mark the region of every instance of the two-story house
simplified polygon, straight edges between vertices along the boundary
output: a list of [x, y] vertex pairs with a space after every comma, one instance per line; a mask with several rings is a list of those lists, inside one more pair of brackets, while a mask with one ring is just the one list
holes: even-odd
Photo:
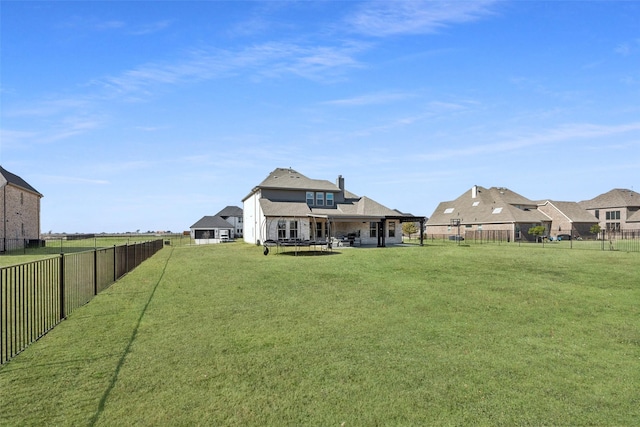
[[634, 191], [629, 189], [613, 189], [609, 191], [589, 200], [578, 202], [582, 207], [592, 214], [598, 219], [600, 227], [608, 232], [613, 232], [640, 231], [640, 193]]
[[243, 236], [243, 212], [242, 208], [235, 206], [227, 206], [215, 215], [216, 216], [221, 218], [233, 225], [233, 233], [232, 238], [238, 238]]
[[346, 190], [344, 178], [340, 175], [334, 183], [327, 180], [311, 179], [290, 168], [278, 168], [273, 171], [243, 199], [244, 231], [244, 240], [249, 243], [258, 244], [267, 241], [302, 241], [325, 242], [332, 240], [354, 244], [385, 246], [402, 242], [402, 231], [400, 223], [406, 221], [420, 221], [424, 224], [424, 218], [417, 218], [386, 207], [369, 198], [358, 196]]
[[39, 241], [40, 235], [40, 200], [44, 196], [23, 179], [0, 166], [0, 222], [0, 252], [12, 249], [21, 248], [33, 242]]

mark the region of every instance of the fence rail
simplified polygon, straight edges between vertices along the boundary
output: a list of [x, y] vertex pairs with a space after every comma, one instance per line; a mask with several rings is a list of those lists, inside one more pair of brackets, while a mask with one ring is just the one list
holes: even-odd
[[77, 308], [87, 303], [96, 295], [160, 250], [163, 246], [163, 239], [90, 251], [66, 254], [27, 263], [0, 268], [0, 365], [5, 363], [48, 332]]
[[538, 244], [542, 243], [545, 247], [552, 248], [581, 249], [590, 250], [613, 251], [640, 252], [640, 230], [623, 230], [611, 231], [603, 230], [596, 235], [582, 237], [569, 234], [571, 238], [557, 239], [538, 238], [529, 235], [518, 238], [513, 238], [511, 232], [504, 230], [486, 230], [484, 231], [463, 231], [458, 235], [455, 231], [448, 234], [425, 234], [425, 241], [432, 243], [445, 242], [454, 242], [467, 244], [486, 244], [490, 243], [499, 244]]

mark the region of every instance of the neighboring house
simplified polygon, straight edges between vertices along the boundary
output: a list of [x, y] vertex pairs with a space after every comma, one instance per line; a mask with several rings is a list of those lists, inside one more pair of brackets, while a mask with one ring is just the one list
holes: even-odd
[[346, 190], [344, 178], [340, 175], [335, 183], [326, 180], [312, 179], [290, 168], [278, 168], [273, 171], [243, 199], [244, 227], [244, 240], [249, 243], [258, 244], [268, 241], [291, 242], [324, 242], [333, 241], [339, 244], [356, 244], [384, 246], [403, 242], [400, 222], [424, 220], [386, 207], [369, 198], [357, 196]]
[[492, 233], [508, 241], [515, 240], [525, 240], [532, 241], [537, 238], [528, 233], [530, 228], [536, 226], [544, 226], [546, 230], [545, 235], [552, 238], [564, 235], [575, 237], [594, 237], [590, 230], [599, 220], [583, 207], [581, 203], [549, 200], [537, 202], [528, 199], [504, 187], [492, 187], [488, 189], [476, 185], [455, 200], [441, 203], [427, 223], [427, 234], [455, 236], [459, 231], [462, 237], [467, 238], [480, 237]]
[[43, 195], [23, 179], [0, 166], [0, 219], [2, 223], [0, 230], [1, 235], [0, 252], [30, 244], [39, 244], [40, 234], [40, 216], [41, 210], [40, 203]]
[[232, 224], [234, 228], [233, 238], [239, 237], [243, 237], [243, 211], [240, 207], [234, 206], [227, 206], [215, 215], [222, 218]]
[[426, 224], [427, 233], [433, 235], [460, 235], [465, 238], [493, 234], [508, 241], [519, 240], [535, 240], [534, 236], [527, 234], [531, 227], [543, 225], [549, 230], [551, 220], [537, 209], [537, 203], [522, 196], [504, 187], [492, 187], [488, 189], [476, 185], [455, 200], [440, 203]]
[[190, 227], [190, 233], [196, 244], [208, 244], [219, 243], [231, 240], [233, 238], [234, 226], [220, 216], [204, 216], [197, 222]]
[[594, 198], [593, 199], [579, 202], [581, 206], [592, 214], [598, 219], [600, 227], [604, 230], [612, 232], [640, 230], [640, 194], [632, 190], [626, 189], [613, 189]]
[[538, 210], [545, 214], [551, 221], [548, 231], [548, 236], [557, 238], [560, 235], [569, 235], [572, 237], [580, 237], [593, 236], [590, 230], [592, 226], [598, 224], [598, 219], [592, 214], [580, 206], [577, 202], [555, 201], [548, 200], [538, 204]]

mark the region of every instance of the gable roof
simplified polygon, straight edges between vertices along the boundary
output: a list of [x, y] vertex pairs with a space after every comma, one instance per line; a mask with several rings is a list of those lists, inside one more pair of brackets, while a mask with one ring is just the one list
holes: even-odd
[[602, 194], [592, 199], [579, 202], [580, 205], [586, 209], [599, 209], [608, 208], [631, 207], [640, 207], [640, 193], [627, 189], [613, 189], [608, 192]]
[[627, 218], [627, 222], [640, 222], [640, 209], [632, 214]]
[[475, 186], [453, 201], [440, 203], [428, 221], [426, 225], [449, 225], [452, 219], [459, 219], [464, 224], [513, 223], [538, 223], [542, 221], [548, 221], [547, 217], [536, 209], [536, 203], [504, 187], [492, 187], [488, 189], [480, 186]]
[[548, 200], [543, 203], [540, 203], [540, 206], [551, 205], [555, 207], [557, 211], [564, 215], [570, 222], [577, 223], [596, 223], [600, 221], [596, 217], [581, 206], [577, 202], [555, 201]]
[[231, 223], [218, 216], [204, 216], [198, 221], [189, 228], [194, 229], [232, 229], [235, 227]]
[[30, 192], [34, 193], [42, 198], [42, 194], [40, 193], [33, 187], [20, 177], [8, 171], [1, 166], [0, 167], [0, 173], [8, 183], [21, 188]]
[[243, 212], [242, 208], [235, 206], [227, 206], [224, 208], [219, 212], [215, 215], [223, 218], [232, 217], [241, 217], [243, 216]]

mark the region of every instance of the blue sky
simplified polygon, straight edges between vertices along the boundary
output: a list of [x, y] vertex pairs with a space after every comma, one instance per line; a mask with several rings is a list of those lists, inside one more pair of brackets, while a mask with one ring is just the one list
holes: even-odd
[[276, 167], [291, 167], [311, 178], [333, 180], [343, 174], [348, 190], [405, 212], [429, 217], [440, 201], [455, 199], [474, 185], [507, 187], [531, 199], [583, 201], [615, 188], [640, 188], [640, 2], [556, 1], [475, 1], [471, 2], [395, 1], [267, 1], [153, 1], [1, 1], [0, 163], [42, 192], [42, 232], [114, 232], [160, 230], [180, 231], [229, 205], [241, 206], [243, 198]]

